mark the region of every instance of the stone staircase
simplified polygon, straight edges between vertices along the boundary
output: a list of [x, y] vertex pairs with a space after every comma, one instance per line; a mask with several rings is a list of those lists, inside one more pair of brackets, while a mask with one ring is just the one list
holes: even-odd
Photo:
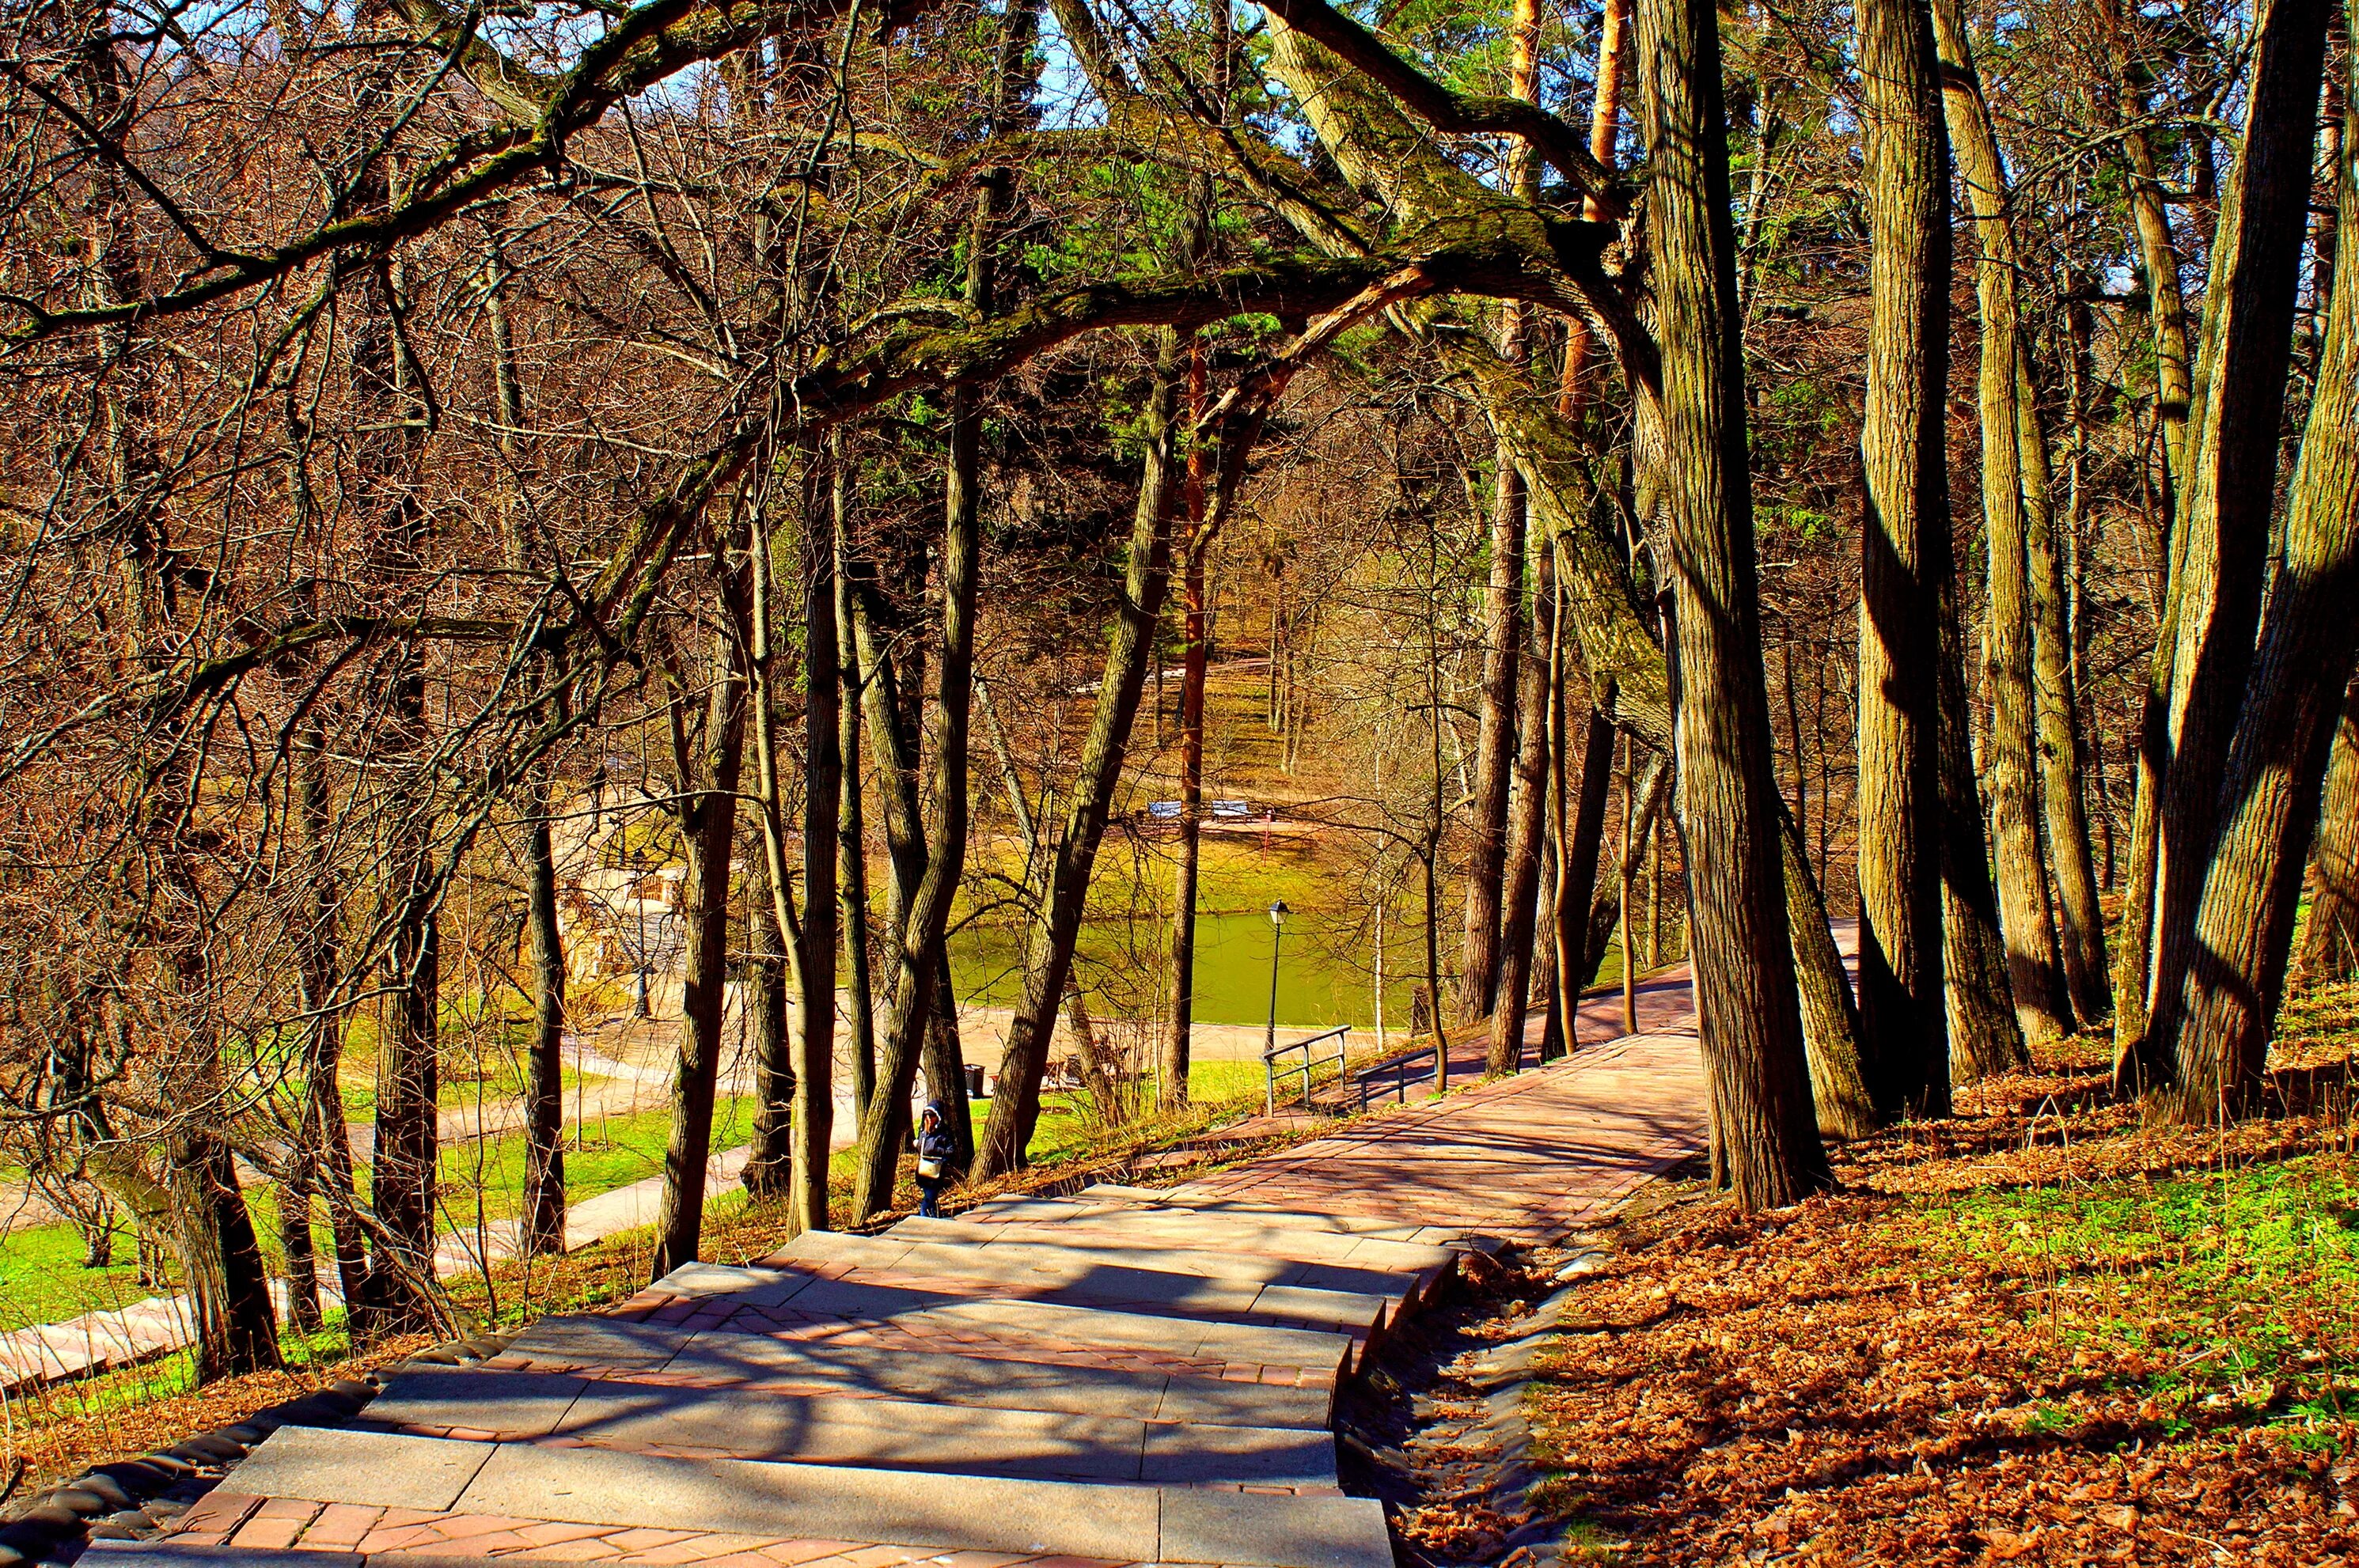
[[1398, 1321], [1430, 1300], [1471, 1239], [1446, 1227], [1105, 1186], [1062, 1199], [1003, 1199], [949, 1220], [906, 1219], [878, 1237], [814, 1232], [751, 1267], [690, 1264], [606, 1314], [545, 1320], [478, 1367], [407, 1367], [347, 1425], [279, 1428], [156, 1541], [92, 1543], [92, 1568], [337, 1568], [383, 1557], [416, 1568], [429, 1560], [722, 1564], [725, 1568], [1014, 1568], [1182, 1563], [1255, 1568], [1386, 1568], [1394, 1559], [1380, 1503], [1343, 1494], [1332, 1423], [1335, 1388]]

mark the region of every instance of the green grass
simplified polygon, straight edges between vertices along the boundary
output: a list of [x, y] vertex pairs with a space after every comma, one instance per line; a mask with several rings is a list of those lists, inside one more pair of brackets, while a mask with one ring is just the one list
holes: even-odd
[[0, 1240], [0, 1331], [65, 1320], [93, 1311], [111, 1310], [154, 1293], [137, 1284], [133, 1238], [127, 1227], [117, 1229], [114, 1249], [119, 1265], [100, 1271], [82, 1268], [85, 1249], [80, 1230], [69, 1223], [11, 1229]]
[[[568, 1199], [574, 1204], [661, 1173], [670, 1129], [670, 1113], [664, 1108], [594, 1119], [578, 1130], [582, 1146], [575, 1147], [575, 1128], [569, 1125], [564, 1156]], [[483, 1219], [514, 1218], [521, 1206], [526, 1141], [518, 1134], [444, 1148], [439, 1170], [444, 1227], [470, 1227]], [[736, 1147], [750, 1139], [757, 1101], [751, 1097], [724, 1097], [716, 1106], [712, 1142], [715, 1152]]]
[[1907, 1223], [1930, 1227], [1937, 1250], [2029, 1274], [2044, 1290], [2049, 1327], [2060, 1354], [2086, 1347], [2128, 1353], [2140, 1372], [2135, 1389], [2152, 1401], [2168, 1431], [2223, 1422], [2287, 1424], [2300, 1434], [2345, 1419], [2359, 1407], [2359, 1176], [2349, 1155], [2329, 1154], [2158, 1181], [2114, 1182], [2085, 1187], [1984, 1192], [1932, 1206]]

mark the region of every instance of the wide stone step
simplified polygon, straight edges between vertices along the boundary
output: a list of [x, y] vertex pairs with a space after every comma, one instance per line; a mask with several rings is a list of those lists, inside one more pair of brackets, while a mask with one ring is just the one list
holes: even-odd
[[1455, 1242], [1480, 1244], [1480, 1233], [1471, 1227], [1350, 1214], [1223, 1196], [1192, 1194], [1182, 1188], [1161, 1189], [1116, 1184], [1096, 1184], [1073, 1195], [1077, 1201], [1109, 1205], [1184, 1209], [1202, 1214], [1245, 1217], [1292, 1227], [1447, 1245]]
[[902, 1220], [884, 1233], [886, 1238], [924, 1244], [982, 1248], [989, 1258], [1021, 1256], [1030, 1267], [1053, 1272], [1111, 1266], [1191, 1274], [1209, 1279], [1261, 1282], [1381, 1296], [1392, 1302], [1413, 1303], [1438, 1271], [1454, 1260], [1440, 1248], [1406, 1266], [1390, 1266], [1366, 1260], [1349, 1261], [1299, 1258], [1279, 1251], [1242, 1248], [1169, 1245], [1125, 1233], [1120, 1227], [1094, 1228], [1081, 1225], [1012, 1225], [973, 1220], [913, 1217]]
[[[777, 1545], [872, 1543], [1027, 1555], [1063, 1554], [1113, 1563], [1228, 1563], [1248, 1568], [1388, 1568], [1393, 1560], [1379, 1503], [1337, 1496], [1258, 1495], [1186, 1486], [1122, 1485], [940, 1475], [731, 1459], [682, 1459], [592, 1448], [459, 1442], [373, 1433], [287, 1427], [258, 1447], [190, 1518], [237, 1545], [487, 1554], [499, 1550], [524, 1556], [556, 1526], [599, 1527], [649, 1541], [665, 1533], [732, 1535]], [[275, 1505], [266, 1536], [249, 1542], [246, 1532]], [[571, 1539], [612, 1543], [616, 1537], [593, 1530]], [[608, 1555], [604, 1550], [564, 1553], [578, 1560]]]
[[465, 1368], [415, 1368], [398, 1375], [364, 1412], [370, 1424], [433, 1435], [488, 1442], [554, 1441], [636, 1452], [1025, 1477], [1332, 1490], [1336, 1486], [1333, 1442], [1328, 1433], [1034, 1410], [964, 1407], [910, 1400], [658, 1385], [540, 1373]]
[[1258, 1279], [1245, 1270], [1230, 1277], [1211, 1277], [1111, 1260], [1086, 1249], [1027, 1246], [987, 1247], [909, 1241], [897, 1238], [810, 1231], [762, 1261], [767, 1266], [825, 1271], [838, 1279], [950, 1287], [975, 1294], [1016, 1296], [1151, 1313], [1176, 1313], [1230, 1321], [1308, 1326], [1366, 1336], [1379, 1334], [1400, 1298], [1388, 1292], [1336, 1289]]
[[[817, 1279], [788, 1271], [700, 1264], [681, 1267], [615, 1310], [645, 1319], [635, 1329], [727, 1330], [749, 1334], [832, 1335], [847, 1326], [950, 1351], [971, 1342], [1097, 1350], [1117, 1364], [1125, 1354], [1141, 1366], [1201, 1371], [1213, 1368], [1284, 1368], [1331, 1379], [1349, 1371], [1356, 1345], [1352, 1336], [1325, 1330], [1111, 1309], [1034, 1299], [1000, 1299], [963, 1291], [868, 1283], [853, 1279]], [[510, 1346], [510, 1352], [543, 1356], [564, 1353], [567, 1340], [601, 1351], [619, 1341], [610, 1329], [616, 1317], [548, 1319]]]
[[1111, 1208], [1060, 1199], [1011, 1211], [969, 1211], [951, 1220], [906, 1220], [893, 1227], [893, 1233], [934, 1239], [988, 1239], [1093, 1246], [1180, 1246], [1420, 1276], [1451, 1266], [1460, 1249], [1430, 1242], [1405, 1241], [1351, 1233], [1295, 1229], [1251, 1217], [1139, 1206]]
[[[898, 1396], [948, 1403], [1246, 1426], [1324, 1429], [1331, 1419], [1336, 1360], [1349, 1343], [1323, 1336], [1304, 1336], [1327, 1360], [1318, 1369], [1170, 1355], [1148, 1357], [1130, 1346], [1085, 1344], [1073, 1337], [1089, 1320], [1059, 1322], [1061, 1338], [1003, 1333], [986, 1335], [921, 1312], [897, 1321], [806, 1323], [799, 1332], [753, 1333], [589, 1318], [549, 1319], [513, 1343], [493, 1367], [714, 1387], [831, 1389], [855, 1397]], [[1304, 1355], [1297, 1343], [1255, 1348]]]

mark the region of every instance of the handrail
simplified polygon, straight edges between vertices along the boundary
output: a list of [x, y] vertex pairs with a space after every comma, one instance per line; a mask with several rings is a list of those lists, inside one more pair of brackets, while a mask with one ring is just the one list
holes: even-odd
[[1422, 1048], [1406, 1053], [1391, 1060], [1363, 1070], [1353, 1079], [1360, 1090], [1359, 1108], [1365, 1111], [1375, 1090], [1371, 1087], [1380, 1080], [1387, 1080], [1396, 1093], [1397, 1102], [1405, 1105], [1407, 1087], [1411, 1081], [1420, 1081], [1437, 1076], [1434, 1067], [1412, 1076], [1408, 1070], [1411, 1065], [1421, 1061], [1437, 1062], [1437, 1046], [1430, 1044]]
[[[1266, 1069], [1266, 1114], [1275, 1115], [1276, 1080], [1280, 1072], [1301, 1076], [1301, 1101], [1306, 1108], [1311, 1105], [1311, 1084], [1314, 1068], [1330, 1059], [1322, 1056], [1314, 1061], [1310, 1054], [1310, 1048], [1331, 1038], [1336, 1041], [1333, 1061], [1341, 1074], [1348, 1069], [1347, 1048], [1348, 1025], [1339, 1026], [1296, 1042], [1268, 1047], [1260, 1054]], [[1303, 1053], [1301, 1063], [1280, 1068], [1276, 1058], [1296, 1052]]]

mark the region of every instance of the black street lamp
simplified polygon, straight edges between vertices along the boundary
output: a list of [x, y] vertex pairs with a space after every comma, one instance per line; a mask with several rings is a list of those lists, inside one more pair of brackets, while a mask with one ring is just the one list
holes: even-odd
[[1268, 911], [1268, 916], [1273, 927], [1273, 940], [1270, 979], [1268, 1017], [1265, 1059], [1276, 1049], [1276, 1009], [1277, 994], [1280, 942], [1285, 919], [1291, 912], [1282, 900], [1273, 903]]

